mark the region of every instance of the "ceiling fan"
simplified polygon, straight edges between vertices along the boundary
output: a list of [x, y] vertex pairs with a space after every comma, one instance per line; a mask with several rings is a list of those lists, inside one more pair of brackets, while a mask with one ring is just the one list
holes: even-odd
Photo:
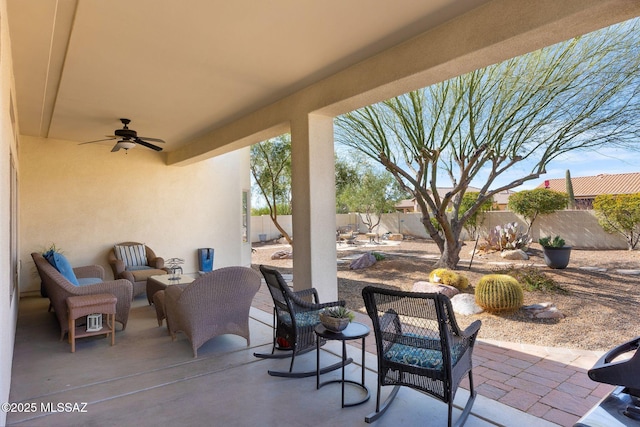
[[138, 144], [156, 151], [162, 151], [162, 148], [156, 145], [149, 143], [148, 141], [163, 143], [166, 141], [156, 138], [138, 136], [136, 131], [127, 127], [131, 120], [124, 118], [120, 119], [124, 128], [115, 130], [114, 135], [106, 135], [105, 139], [90, 141], [82, 143], [80, 145], [104, 141], [111, 140], [118, 140], [116, 144], [110, 152], [115, 152], [121, 149], [127, 150], [134, 147]]

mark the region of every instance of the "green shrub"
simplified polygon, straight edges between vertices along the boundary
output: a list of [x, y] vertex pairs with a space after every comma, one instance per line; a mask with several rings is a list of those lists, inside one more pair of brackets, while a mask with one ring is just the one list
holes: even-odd
[[375, 257], [376, 261], [380, 261], [385, 259], [385, 255], [381, 253], [377, 252], [372, 252], [372, 255]]
[[505, 274], [514, 277], [522, 286], [524, 290], [529, 291], [553, 292], [566, 294], [568, 291], [558, 285], [554, 279], [550, 277], [540, 269], [533, 266], [518, 267], [512, 265], [492, 270], [496, 274]]
[[524, 298], [522, 288], [516, 279], [511, 276], [502, 274], [490, 274], [482, 277], [478, 283], [475, 290], [475, 299], [477, 304], [488, 312], [498, 313], [516, 311], [522, 306]]
[[452, 286], [458, 289], [462, 290], [467, 288], [469, 284], [468, 278], [461, 274], [454, 271], [443, 268], [439, 268], [432, 271], [429, 275], [429, 281], [433, 283], [441, 283], [445, 285]]

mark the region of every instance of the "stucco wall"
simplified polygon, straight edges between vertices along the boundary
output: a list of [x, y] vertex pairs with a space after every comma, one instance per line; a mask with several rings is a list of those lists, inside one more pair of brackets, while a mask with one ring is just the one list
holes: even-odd
[[[10, 224], [18, 220], [11, 213], [11, 175], [10, 160], [12, 156], [15, 168], [19, 170], [19, 165], [14, 134], [15, 124], [12, 120], [12, 108], [11, 104], [16, 99], [11, 95], [14, 89], [13, 84], [13, 79], [11, 49], [8, 31], [6, 7], [6, 2], [2, 0], [0, 4], [0, 42], [2, 46], [0, 53], [0, 216], [1, 220], [0, 225], [0, 322], [1, 326], [0, 331], [0, 402], [9, 402], [9, 397], [13, 354], [18, 307], [18, 292], [11, 292], [14, 282], [12, 273], [11, 228]], [[6, 413], [0, 410], [0, 426], [5, 425], [6, 419]]]
[[75, 142], [23, 137], [20, 145], [21, 171], [20, 194], [21, 222], [20, 226], [21, 258], [24, 271], [20, 288], [22, 293], [39, 290], [40, 285], [29, 253], [43, 250], [53, 243], [60, 248], [74, 266], [93, 264], [103, 264], [110, 279], [112, 273], [107, 261], [107, 253], [114, 244], [123, 241], [139, 241], [148, 245], [163, 258], [177, 257], [185, 259], [184, 273], [195, 272], [198, 268], [196, 248], [212, 246], [215, 250], [214, 268], [230, 265], [248, 265], [250, 261], [250, 245], [242, 242], [241, 233], [242, 190], [250, 187], [248, 168], [248, 148], [232, 152], [219, 157], [182, 167], [165, 165], [161, 154], [139, 147], [126, 152], [110, 153], [111, 144], [79, 145]]
[[[599, 224], [593, 211], [575, 210], [565, 210], [537, 218], [531, 231], [533, 241], [537, 243], [538, 237], [560, 235], [565, 239], [566, 243], [576, 248], [603, 249], [627, 249], [626, 240], [620, 235], [606, 233]], [[387, 232], [398, 233], [419, 238], [427, 238], [428, 236], [421, 222], [421, 213], [392, 213], [383, 215], [378, 228], [374, 230], [379, 234], [383, 234]], [[485, 219], [479, 230], [481, 238], [487, 234], [490, 228], [512, 222], [516, 222], [526, 231], [526, 223], [513, 212], [505, 211], [492, 211], [486, 213]], [[277, 237], [277, 231], [267, 215], [262, 217], [252, 217], [252, 241], [258, 241], [257, 235], [265, 229], [269, 239]], [[338, 226], [357, 224], [361, 232], [366, 232], [367, 227], [362, 223], [357, 214], [338, 214], [336, 221]], [[278, 221], [285, 226], [285, 230], [289, 230], [290, 216], [281, 216]], [[462, 235], [462, 240], [468, 240], [467, 232], [463, 230]]]

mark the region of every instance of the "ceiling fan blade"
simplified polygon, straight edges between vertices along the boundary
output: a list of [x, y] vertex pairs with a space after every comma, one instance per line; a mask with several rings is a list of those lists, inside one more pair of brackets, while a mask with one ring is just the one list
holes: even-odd
[[154, 150], [157, 151], [162, 151], [162, 148], [146, 142], [143, 140], [139, 138], [135, 138], [134, 142], [135, 142], [141, 145]]
[[112, 148], [111, 152], [115, 152], [119, 151], [121, 147], [120, 143], [118, 143]]
[[79, 144], [77, 145], [82, 145], [92, 143], [104, 141], [110, 140], [114, 140], [116, 138], [114, 137], [110, 137], [108, 138], [97, 140], [85, 142]]
[[138, 136], [137, 138], [142, 139], [148, 141], [158, 142], [161, 143], [165, 143], [165, 141], [161, 139], [157, 138], [153, 138], [147, 137]]

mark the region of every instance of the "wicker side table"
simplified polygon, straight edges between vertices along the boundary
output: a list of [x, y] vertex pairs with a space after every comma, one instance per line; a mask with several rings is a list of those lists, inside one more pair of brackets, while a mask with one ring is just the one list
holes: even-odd
[[[107, 339], [111, 333], [111, 345], [115, 345], [115, 316], [117, 299], [113, 294], [102, 294], [88, 295], [68, 297], [66, 301], [67, 302], [69, 325], [69, 342], [71, 345], [71, 353], [75, 352], [75, 340], [78, 338], [106, 334]], [[105, 314], [107, 322], [100, 330], [94, 331], [87, 331], [82, 327], [76, 327], [75, 323], [78, 318], [86, 316], [92, 314]]]

